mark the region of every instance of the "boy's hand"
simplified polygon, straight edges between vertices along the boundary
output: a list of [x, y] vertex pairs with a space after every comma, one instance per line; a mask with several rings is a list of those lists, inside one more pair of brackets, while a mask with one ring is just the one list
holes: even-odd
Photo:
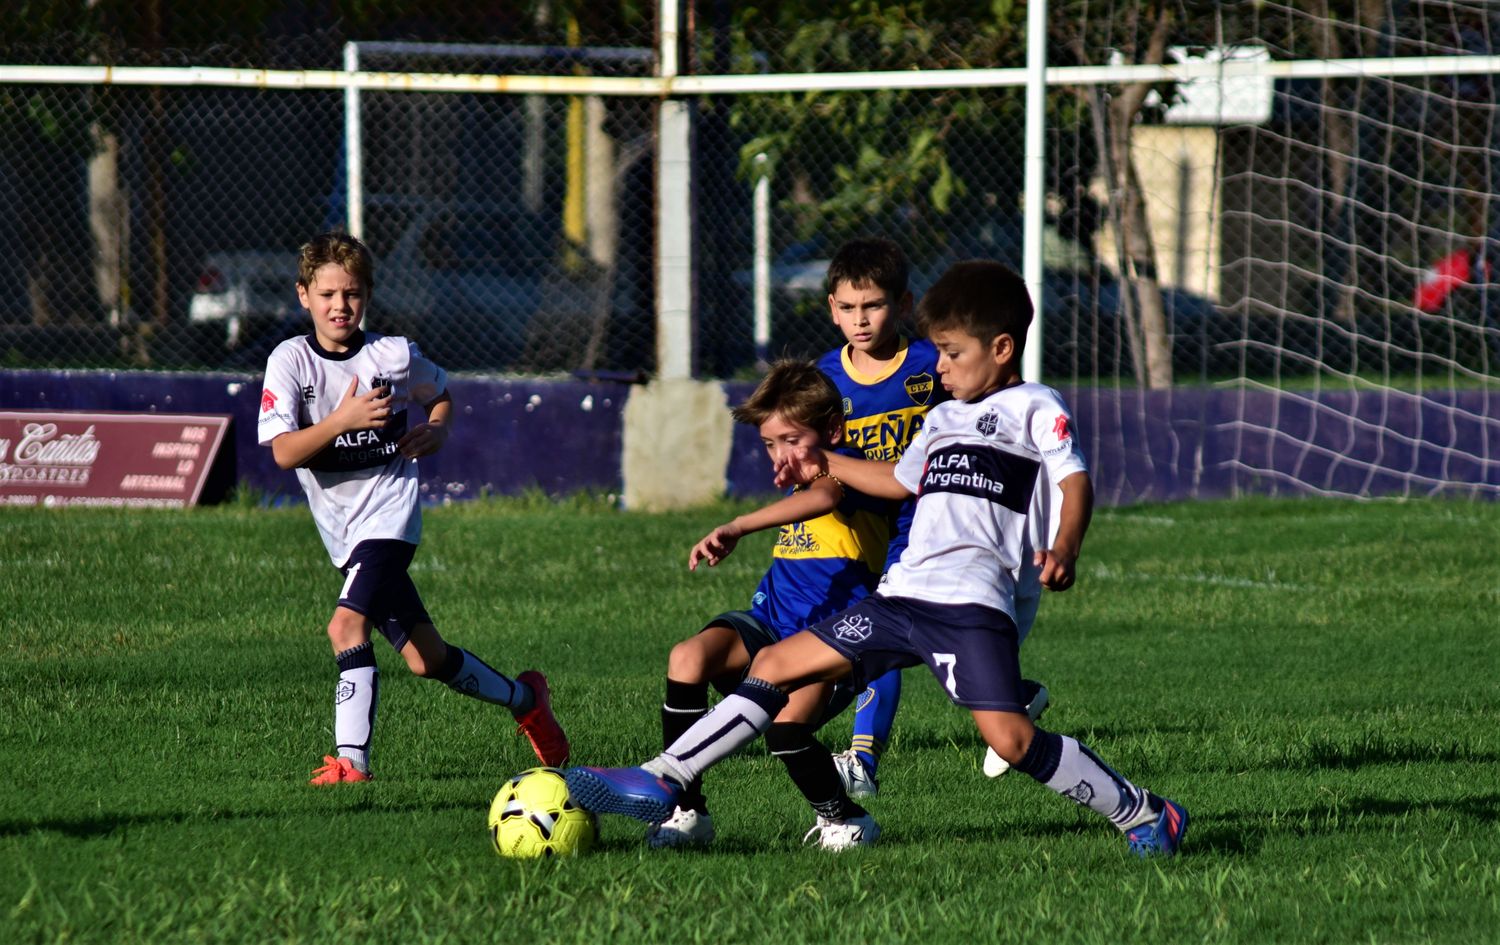
[[688, 561], [689, 571], [695, 571], [699, 561], [706, 561], [710, 567], [715, 566], [732, 553], [744, 532], [732, 522], [716, 528], [696, 544], [690, 552]]
[[1034, 552], [1034, 564], [1041, 567], [1040, 580], [1043, 587], [1053, 591], [1064, 591], [1071, 587], [1075, 580], [1076, 554], [1062, 547]]
[[397, 441], [397, 448], [405, 457], [414, 459], [435, 453], [445, 444], [449, 434], [449, 430], [446, 424], [427, 421], [413, 427]]
[[790, 486], [808, 484], [821, 473], [827, 473], [827, 459], [822, 449], [817, 447], [799, 447], [788, 451], [776, 458], [773, 464], [773, 483], [778, 488], [786, 488]]
[[351, 383], [339, 405], [330, 416], [337, 428], [343, 431], [374, 429], [383, 427], [391, 416], [391, 390], [387, 387], [375, 388], [365, 394], [356, 394], [359, 381], [356, 376]]

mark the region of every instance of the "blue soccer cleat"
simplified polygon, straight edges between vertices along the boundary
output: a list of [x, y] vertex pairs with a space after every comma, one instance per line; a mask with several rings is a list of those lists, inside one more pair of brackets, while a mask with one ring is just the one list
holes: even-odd
[[1161, 799], [1162, 807], [1159, 815], [1155, 821], [1126, 830], [1126, 837], [1131, 851], [1140, 857], [1169, 856], [1176, 855], [1186, 834], [1189, 820], [1187, 811], [1171, 800]]
[[679, 804], [682, 792], [681, 787], [640, 767], [614, 768], [574, 767], [565, 770], [564, 776], [574, 802], [589, 811], [624, 815], [652, 824], [659, 824], [669, 819]]

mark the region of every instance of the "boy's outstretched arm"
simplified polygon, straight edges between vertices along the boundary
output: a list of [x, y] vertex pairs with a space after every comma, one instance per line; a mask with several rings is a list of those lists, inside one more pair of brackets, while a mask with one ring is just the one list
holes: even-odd
[[451, 432], [451, 423], [453, 408], [451, 395], [446, 391], [425, 407], [428, 420], [409, 429], [396, 444], [398, 449], [405, 457], [414, 459], [437, 452], [446, 442]]
[[355, 377], [336, 409], [322, 420], [311, 426], [278, 435], [270, 443], [274, 459], [280, 469], [294, 469], [305, 464], [342, 434], [357, 430], [376, 429], [384, 426], [391, 416], [391, 396], [389, 388], [376, 388], [364, 394], [356, 394], [359, 381]]
[[705, 561], [713, 567], [732, 553], [739, 539], [748, 534], [818, 517], [832, 511], [836, 507], [842, 496], [843, 489], [831, 479], [825, 477], [809, 486], [777, 501], [719, 526], [694, 545], [689, 554], [688, 565], [690, 570], [695, 570], [700, 561]]
[[1059, 514], [1059, 529], [1050, 549], [1036, 550], [1033, 563], [1041, 567], [1040, 581], [1048, 590], [1063, 591], [1072, 586], [1075, 580], [1075, 566], [1091, 517], [1094, 498], [1090, 476], [1085, 472], [1076, 472], [1064, 478], [1058, 485], [1063, 497]]
[[819, 474], [825, 474], [860, 492], [873, 497], [900, 500], [907, 498], [913, 494], [895, 478], [895, 463], [872, 460], [829, 452], [817, 447], [809, 447], [776, 461], [774, 468], [775, 483], [778, 487], [820, 481]]

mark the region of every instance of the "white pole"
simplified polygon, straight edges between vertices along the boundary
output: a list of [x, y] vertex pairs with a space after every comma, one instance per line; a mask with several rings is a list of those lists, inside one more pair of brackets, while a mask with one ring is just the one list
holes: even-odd
[[768, 365], [771, 334], [770, 198], [771, 194], [767, 155], [762, 153], [755, 156], [754, 161], [758, 174], [753, 193], [753, 227], [754, 231], [753, 288], [754, 317], [753, 334], [755, 355], [759, 365]]
[[[692, 377], [693, 345], [692, 300], [692, 104], [685, 98], [665, 98], [658, 104], [656, 180], [657, 223], [656, 236], [657, 377], [664, 380], [686, 380]], [[661, 79], [675, 78], [678, 65], [678, 5], [676, 0], [661, 0], [658, 6]]]
[[[345, 112], [346, 227], [349, 233], [357, 238], [362, 238], [363, 230], [362, 135], [360, 88], [351, 81], [346, 87], [344, 96]], [[344, 69], [346, 73], [353, 74], [359, 71], [358, 42], [350, 41], [344, 44]]]
[[1023, 241], [1023, 276], [1035, 308], [1035, 313], [1023, 353], [1022, 374], [1026, 381], [1042, 381], [1044, 278], [1043, 238], [1044, 234], [1046, 153], [1045, 149], [1047, 0], [1028, 0], [1028, 18]]

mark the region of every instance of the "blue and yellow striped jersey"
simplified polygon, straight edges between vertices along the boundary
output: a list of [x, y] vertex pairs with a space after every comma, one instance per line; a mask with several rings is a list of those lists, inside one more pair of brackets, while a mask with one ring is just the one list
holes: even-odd
[[[885, 462], [896, 462], [919, 432], [931, 407], [949, 397], [938, 381], [936, 348], [926, 339], [908, 340], [880, 374], [867, 374], [852, 367], [846, 345], [826, 353], [817, 363], [818, 368], [835, 383], [843, 398], [845, 421], [845, 445], [859, 451], [865, 458]], [[906, 546], [915, 506], [915, 498], [902, 502], [896, 510], [892, 536], [885, 560], [885, 568], [895, 563]]]
[[750, 612], [784, 638], [844, 609], [866, 596], [874, 588], [882, 572], [890, 535], [888, 504], [847, 488], [837, 508], [823, 516], [783, 526], [778, 533], [771, 564], [753, 596]]

